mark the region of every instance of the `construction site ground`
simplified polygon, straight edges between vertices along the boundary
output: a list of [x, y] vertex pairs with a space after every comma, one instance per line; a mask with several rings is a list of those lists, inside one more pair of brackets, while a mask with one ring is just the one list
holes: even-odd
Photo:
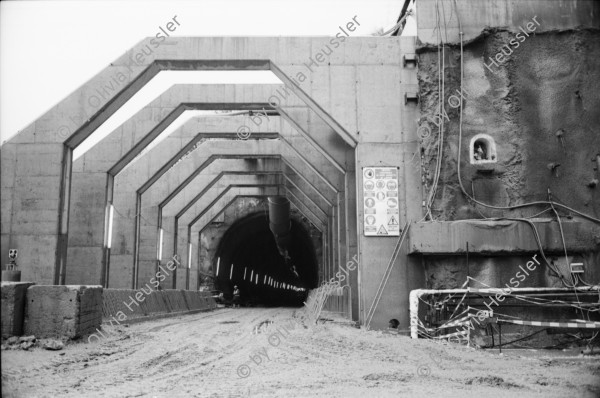
[[413, 339], [396, 334], [362, 329], [329, 313], [322, 314], [327, 319], [314, 326], [306, 325], [298, 318], [301, 310], [288, 308], [221, 308], [214, 311], [106, 328], [109, 332], [98, 341], [69, 343], [61, 352], [34, 348], [27, 351], [7, 350], [2, 352], [2, 397], [332, 397], [463, 397], [467, 396], [502, 397], [600, 397], [600, 358], [580, 355], [578, 350], [504, 350], [500, 355], [497, 349], [481, 350], [455, 344]]

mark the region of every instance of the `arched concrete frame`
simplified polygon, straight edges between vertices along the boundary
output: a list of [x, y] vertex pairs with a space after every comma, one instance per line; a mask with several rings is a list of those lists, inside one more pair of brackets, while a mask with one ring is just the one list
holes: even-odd
[[[169, 246], [173, 247], [173, 254], [183, 252], [177, 249], [177, 244], [189, 244], [189, 238], [187, 242], [178, 232], [178, 221], [188, 209], [192, 207], [207, 191], [211, 189], [223, 175], [228, 174], [247, 175], [245, 174], [270, 173], [276, 171], [285, 178], [286, 191], [299, 192], [307, 198], [314, 206], [314, 211], [320, 212], [325, 219], [333, 210], [333, 204], [315, 194], [316, 201], [304, 193], [284, 171], [281, 158], [276, 158], [277, 163], [269, 166], [275, 166], [270, 168], [258, 165], [251, 166], [254, 171], [248, 171], [247, 158], [241, 159], [235, 158], [231, 159], [226, 163], [222, 157], [213, 162], [213, 160], [207, 161], [211, 164], [208, 168], [200, 167], [202, 171], [180, 191], [176, 190], [159, 204], [157, 225], [161, 226], [174, 224], [173, 233], [169, 234], [165, 233], [162, 242], [162, 248], [156, 248], [163, 253], [168, 251]], [[190, 200], [189, 198], [196, 190], [195, 185], [204, 188]], [[179, 196], [178, 203], [176, 200], [178, 192], [183, 194]], [[185, 195], [185, 189], [192, 192]], [[170, 206], [171, 210], [163, 210]], [[214, 165], [213, 171], [209, 168]], [[261, 160], [266, 158], [256, 158]]]
[[[70, 148], [63, 145], [73, 131], [82, 132], [84, 137], [97, 125], [107, 118], [146, 83], [157, 70], [144, 74], [156, 60], [196, 60], [205, 64], [202, 68], [263, 69], [266, 58], [272, 61], [286, 74], [296, 77], [304, 90], [361, 143], [356, 149], [356, 167], [382, 165], [401, 167], [402, 187], [420, 186], [420, 176], [402, 173], [404, 160], [415, 152], [417, 146], [416, 121], [419, 117], [418, 107], [403, 101], [403, 93], [417, 90], [416, 68], [402, 68], [402, 55], [416, 53], [415, 37], [348, 37], [329, 57], [326, 63], [307, 66], [317, 51], [330, 41], [331, 37], [276, 37], [235, 38], [204, 37], [182, 38], [168, 38], [149, 58], [133, 60], [151, 38], [144, 40], [50, 110], [1, 147], [2, 190], [11, 194], [3, 196], [1, 242], [1, 257], [5, 258], [8, 247], [19, 249], [23, 278], [49, 284], [58, 274], [66, 230], [63, 208], [69, 204]], [[362, 275], [361, 291], [367, 301], [371, 299], [385, 270], [386, 260], [394, 250], [395, 240], [365, 237], [362, 233], [362, 212], [360, 207], [350, 206], [355, 225], [359, 240], [348, 244], [348, 248], [360, 244], [359, 269]], [[401, 253], [396, 264], [397, 273], [392, 275], [389, 285], [402, 293], [424, 286], [418, 276], [419, 262]], [[407, 302], [402, 294], [390, 294], [382, 304], [383, 310], [373, 318], [372, 325], [380, 322], [385, 328], [392, 308], [406, 312]], [[401, 213], [409, 219], [420, 219], [422, 196], [419, 189], [404, 192], [405, 201]], [[208, 61], [200, 60], [208, 56], [222, 64], [217, 68]], [[115, 89], [105, 84], [116, 80], [118, 75], [120, 85]], [[356, 186], [361, 187], [360, 172], [356, 177]], [[408, 325], [408, 317], [404, 316], [400, 325]], [[306, 73], [307, 79], [298, 79], [300, 72]]]
[[[139, 233], [138, 259], [135, 266], [132, 271], [131, 280], [132, 284], [136, 289], [140, 281], [146, 280], [154, 275], [158, 266], [157, 256], [162, 247], [158, 245], [161, 237], [154, 219], [148, 219], [149, 224], [144, 223], [140, 225]], [[279, 172], [263, 172], [257, 171], [253, 174], [243, 175], [226, 175], [219, 183], [226, 187], [229, 185], [281, 185], [281, 178]], [[111, 284], [123, 278], [123, 273], [128, 272], [132, 264], [123, 269], [113, 267], [113, 275]], [[161, 231], [165, 231], [164, 235], [173, 239], [174, 232], [170, 226], [162, 225]], [[199, 184], [195, 187], [199, 189], [203, 188], [203, 184]], [[171, 257], [170, 253], [167, 252], [163, 258]], [[188, 241], [186, 241], [185, 250], [187, 250], [187, 245]], [[185, 256], [182, 256], [182, 260], [185, 260]], [[173, 246], [170, 244], [169, 249]]]
[[[178, 239], [176, 237], [173, 241], [173, 253], [181, 254], [183, 261], [187, 261], [187, 255], [183, 256], [187, 246], [191, 243], [192, 237], [192, 232], [190, 228], [192, 218], [196, 219], [206, 212], [211, 205], [223, 194], [219, 192], [220, 187], [215, 185], [223, 176], [231, 173], [226, 171], [216, 176], [206, 187], [180, 210], [174, 218], [174, 232], [181, 236], [187, 227], [187, 234], [186, 239]], [[299, 199], [294, 193], [295, 188], [287, 186], [287, 181], [282, 184], [286, 191], [288, 198], [305, 214], [312, 214], [325, 224], [330, 217], [327, 210], [323, 209], [309, 197], [305, 196], [306, 199]], [[306, 200], [310, 204], [305, 204]], [[282, 173], [278, 174], [283, 177]]]
[[[200, 233], [206, 226], [239, 196], [234, 193], [232, 193], [234, 189], [239, 187], [229, 186], [223, 190], [207, 205], [203, 209], [200, 213], [196, 215], [194, 219], [186, 226], [183, 227], [187, 229], [187, 235], [190, 237]], [[322, 224], [329, 225], [326, 221], [321, 219], [296, 197], [287, 193], [291, 203], [295, 205], [300, 212], [306, 215], [311, 214], [318, 219]], [[194, 266], [194, 261], [191, 265]]]
[[[70, 246], [79, 246], [79, 257], [88, 257], [100, 260], [105, 271], [101, 271], [101, 278], [105, 278], [107, 264], [110, 260], [107, 254], [108, 204], [112, 202], [112, 188], [114, 177], [186, 109], [260, 109], [271, 108], [267, 103], [246, 103], [248, 97], [268, 98], [274, 88], [257, 85], [247, 85], [243, 90], [230, 85], [196, 85], [186, 86], [176, 85], [135, 115], [111, 134], [117, 136], [119, 152], [114, 150], [114, 138], [107, 137], [90, 150], [74, 164], [73, 187], [83, 186], [83, 189], [73, 189], [71, 196], [75, 203], [85, 202], [85, 211], [73, 213], [72, 218], [92, 219], [97, 222], [87, 222], [88, 233], [75, 233], [70, 239]], [[303, 118], [302, 107], [297, 109], [293, 108], [294, 102], [290, 100], [290, 106], [286, 108], [301, 116], [298, 120], [285, 116], [280, 124], [280, 129], [293, 148], [312, 155], [313, 149], [320, 147], [307, 131], [311, 128], [316, 131], [315, 123], [308, 123]], [[343, 179], [343, 170], [324, 150], [318, 150], [325, 160], [318, 160], [314, 163], [328, 175], [340, 175], [342, 180], [331, 179], [338, 191], [345, 189]], [[100, 206], [102, 172], [114, 162], [108, 171], [108, 178], [105, 196], [107, 204]], [[183, 105], [178, 101], [206, 101], [208, 97], [215, 102], [191, 103]], [[154, 120], [157, 113], [166, 115], [158, 124]], [[235, 97], [236, 103], [221, 103], [225, 98]], [[104, 218], [104, 229], [99, 230], [101, 216]], [[345, 239], [345, 234], [340, 234], [340, 249]], [[79, 200], [78, 194], [91, 199], [86, 201]], [[85, 251], [80, 247], [85, 246], [96, 248]], [[77, 225], [81, 224], [77, 219], [70, 224]], [[82, 244], [78, 244], [77, 240], [88, 239]], [[280, 114], [285, 114], [284, 108], [279, 108]], [[346, 210], [342, 207], [341, 214]], [[341, 253], [338, 249], [338, 259]]]
[[[88, 129], [87, 133], [91, 132], [90, 128], [97, 122], [100, 122], [100, 118], [93, 118], [95, 122], [89, 122], [84, 126], [73, 136], [66, 143], [66, 153], [64, 161], [63, 161], [65, 169], [62, 174], [69, 176], [69, 181], [65, 181], [64, 177], [62, 181], [67, 183], [63, 185], [62, 190], [64, 194], [61, 196], [64, 209], [60, 213], [65, 215], [58, 218], [64, 220], [62, 229], [61, 236], [66, 239], [68, 226], [68, 208], [69, 201], [67, 200], [69, 191], [66, 187], [70, 185], [70, 177], [71, 171], [70, 166], [71, 162], [70, 161], [72, 154], [72, 148], [76, 146], [86, 135], [81, 132]], [[60, 271], [57, 277], [59, 281], [64, 282], [65, 251], [66, 241], [62, 241], [58, 251], [59, 255]]]
[[[325, 261], [326, 249], [325, 235], [323, 233], [326, 229], [330, 227], [330, 217], [317, 208], [312, 208], [303, 201], [297, 198], [285, 184], [279, 184], [284, 190], [292, 205], [303, 215], [322, 233], [323, 249], [323, 258], [319, 260], [320, 264], [318, 264], [320, 270], [324, 270], [323, 265]], [[179, 229], [178, 217], [174, 219], [175, 232], [180, 230], [186, 238], [186, 244], [179, 248], [175, 245], [181, 240], [174, 240], [173, 254], [177, 253], [182, 257], [181, 262], [188, 265], [188, 269], [195, 269], [199, 271], [199, 265], [197, 261], [197, 256], [192, 256], [192, 260], [190, 264], [188, 244], [194, 244], [193, 237], [197, 235], [199, 240], [200, 233], [205, 229], [206, 225], [202, 225], [196, 226], [195, 230], [197, 234], [192, 231], [193, 220], [188, 224], [183, 223]], [[203, 209], [200, 213], [192, 213], [197, 219], [208, 211], [217, 201], [221, 197], [232, 187], [249, 187], [254, 185], [246, 182], [243, 184], [231, 184], [219, 191], [215, 188], [212, 189], [215, 194], [207, 198], [205, 202], [211, 202], [206, 205], [197, 206]], [[172, 283], [175, 290], [177, 278], [173, 278]], [[198, 243], [195, 253], [200, 249], [200, 244]], [[189, 285], [187, 278], [184, 284]], [[185, 215], [182, 210], [181, 217]], [[315, 203], [309, 200], [313, 205]], [[215, 180], [222, 178], [218, 177]], [[283, 176], [283, 174], [278, 175]]]
[[[279, 156], [267, 156], [261, 157], [251, 156], [253, 157], [245, 156], [242, 159], [237, 156], [216, 156], [212, 155], [203, 165], [199, 167], [199, 170], [204, 168], [208, 164], [214, 162], [222, 162], [226, 160], [245, 161], [252, 159], [256, 159], [260, 160], [272, 158], [281, 161], [280, 167], [286, 180], [286, 185], [289, 184], [296, 189], [300, 190], [304, 189], [314, 191], [316, 197], [321, 200], [320, 208], [331, 208], [335, 205], [324, 196], [300, 173], [289, 164], [286, 159]], [[177, 189], [159, 204], [158, 218], [157, 225], [169, 224], [169, 221], [163, 220], [162, 208], [173, 198], [177, 191]], [[233, 166], [230, 162], [228, 166], [217, 167], [218, 170], [234, 170]], [[326, 256], [329, 245], [324, 236], [323, 244], [325, 245], [323, 252]], [[163, 245], [168, 247], [168, 240], [165, 235]], [[323, 264], [329, 267], [329, 261], [324, 261]], [[177, 253], [177, 248], [172, 251]], [[298, 187], [302, 184], [303, 188]], [[324, 258], [328, 260], [328, 256]], [[163, 252], [165, 251], [163, 246]]]
[[[247, 157], [252, 157], [252, 154], [246, 154], [242, 151], [248, 150], [248, 142], [219, 142], [211, 141], [203, 144], [204, 146], [200, 146], [197, 153], [192, 153], [190, 159], [193, 159], [194, 155], [198, 154], [200, 159], [204, 159], [204, 156], [208, 156], [209, 160], [201, 164], [197, 163], [193, 163], [193, 167], [197, 167], [196, 171], [201, 169], [214, 160], [216, 151], [218, 154], [227, 153]], [[169, 181], [176, 181], [181, 180], [183, 175], [178, 172], [174, 167], [172, 170], [173, 177], [166, 179]], [[261, 157], [274, 152], [268, 147], [262, 149], [263, 154]], [[306, 180], [307, 178], [311, 178], [311, 176], [303, 176], [301, 172], [299, 175]], [[220, 147], [226, 149], [215, 149], [218, 142]], [[180, 162], [175, 167], [183, 166], [184, 162]], [[204, 154], [199, 150], [204, 147], [206, 150]], [[157, 200], [151, 200], [151, 205], [155, 204]], [[175, 195], [177, 189], [170, 193]], [[151, 220], [151, 215], [147, 217]], [[298, 163], [297, 158], [295, 163]], [[237, 145], [238, 150], [235, 149]], [[297, 170], [293, 170], [292, 171], [297, 172]], [[301, 162], [299, 167], [302, 166]], [[117, 222], [115, 219], [115, 225]]]
[[[98, 283], [106, 287], [107, 276], [110, 259], [110, 248], [108, 244], [108, 227], [109, 221], [103, 221], [107, 226], [100, 237], [99, 225], [91, 230], [88, 223], [82, 222], [95, 214], [98, 219], [101, 215], [101, 205], [105, 208], [104, 213], [105, 218], [110, 216], [110, 204], [114, 205], [113, 212], [128, 217], [130, 206], [120, 206], [124, 201], [136, 202], [136, 190], [155, 173], [162, 168], [169, 168], [200, 141], [215, 138], [225, 138], [234, 139], [238, 136], [234, 133], [197, 133], [195, 139], [188, 143], [186, 137], [174, 133], [157, 147], [140, 157], [121, 173], [114, 177], [109, 176], [105, 194], [101, 195], [95, 194], [93, 188], [73, 192], [71, 210], [75, 213], [70, 219], [70, 229], [72, 233], [69, 238], [67, 276], [66, 284], [73, 284]], [[255, 133], [255, 139], [276, 138], [278, 133]], [[91, 268], [88, 263], [102, 264], [102, 269]], [[215, 122], [224, 118], [204, 118]], [[88, 182], [93, 180], [93, 178], [81, 180]], [[78, 216], [86, 218], [78, 222]], [[238, 120], [228, 124], [236, 125]], [[167, 145], [168, 141], [175, 145]], [[173, 157], [174, 148], [177, 151]], [[106, 202], [99, 201], [106, 198]], [[165, 162], [168, 157], [172, 159]]]
[[[107, 242], [99, 243], [100, 237], [106, 242], [106, 234], [97, 228], [101, 223], [101, 218], [107, 218], [106, 206], [100, 206], [102, 194], [100, 191], [103, 184], [109, 185], [106, 194], [107, 202], [112, 202], [112, 179], [166, 128], [187, 109], [215, 110], [220, 109], [273, 109], [266, 101], [275, 91], [273, 87], [261, 85], [246, 85], [242, 86], [228, 85], [176, 85], [166, 91], [92, 148], [73, 164], [71, 200], [76, 203], [86, 202], [84, 211], [74, 212], [71, 218], [76, 218], [95, 221], [85, 223], [90, 230], [87, 234], [79, 232], [72, 235], [70, 246], [82, 246], [99, 247]], [[294, 128], [290, 128], [291, 117], [285, 117], [286, 122], [278, 128], [288, 135], [291, 142], [299, 149], [308, 152], [320, 147], [306, 132], [298, 133]], [[300, 110], [291, 108], [301, 102], [290, 99], [288, 108], [301, 116], [305, 116]], [[308, 131], [309, 123], [300, 118], [293, 126], [304, 125]], [[95, 250], [96, 254], [87, 252], [85, 257], [98, 258], [101, 251]], [[102, 182], [104, 171], [108, 173], [109, 182]], [[74, 220], [68, 224], [80, 225], [80, 220]], [[77, 240], [88, 239], [84, 244], [78, 244]], [[333, 166], [340, 168], [328, 157]], [[81, 195], [88, 200], [79, 200]], [[193, 101], [185, 105], [184, 101]], [[338, 182], [338, 189], [343, 189]], [[322, 154], [327, 152], [320, 150]]]
[[[296, 151], [288, 144], [281, 140], [262, 140], [260, 145], [252, 140], [242, 141], [211, 140], [202, 143], [196, 147], [195, 151], [191, 152], [185, 161], [178, 162], [165, 173], [156, 182], [165, 178], [171, 185], [180, 184], [176, 189], [169, 189], [169, 195], [175, 195], [199, 173], [208, 164], [205, 159], [214, 158], [216, 153], [220, 156], [234, 156], [251, 157], [255, 155], [264, 156], [275, 153], [281, 153], [285, 160], [296, 169], [307, 170], [298, 174], [309, 181], [323, 192], [327, 192], [328, 189], [335, 189], [325, 176], [311, 164], [315, 161], [310, 161], [303, 155]], [[144, 214], [144, 218], [152, 220], [155, 216], [155, 204], [165, 196], [170, 197], [165, 193], [161, 193], [159, 184], [152, 183], [150, 187], [145, 187], [145, 198], [150, 194], [150, 200], [144, 199], [148, 206], [139, 206], [134, 214]], [[158, 188], [158, 194], [151, 193]], [[315, 154], [308, 154], [309, 159]], [[119, 261], [125, 266], [126, 261]], [[141, 203], [141, 196], [137, 203]], [[157, 233], [156, 228], [153, 233]]]
[[[198, 179], [192, 184], [201, 194], [207, 192], [225, 188], [230, 185], [237, 186], [251, 186], [257, 184], [277, 184], [282, 186], [283, 175], [276, 163], [267, 167], [249, 171], [221, 171], [217, 174], [211, 174], [207, 175], [206, 181]], [[175, 212], [179, 209], [171, 207], [167, 211], [163, 211], [161, 224], [164, 230], [170, 230], [169, 233], [164, 233], [165, 239], [159, 239], [155, 241], [154, 249], [171, 255], [178, 254], [186, 264], [188, 261], [187, 251], [190, 244], [195, 244], [189, 236], [178, 234], [176, 217], [173, 217]], [[140, 249], [140, 259], [138, 267], [152, 265], [152, 261], [147, 261], [141, 246]], [[191, 200], [182, 194], [179, 203], [185, 205], [186, 201]], [[175, 284], [178, 275], [174, 274], [173, 285]], [[176, 250], [179, 246], [182, 250], [180, 251]], [[197, 199], [193, 198], [192, 202]], [[196, 247], [196, 251], [200, 248]]]
[[[251, 198], [274, 196], [268, 192], [264, 193], [257, 193], [250, 191], [254, 188], [248, 187], [233, 187], [229, 186], [222, 194], [221, 200], [214, 204], [210, 209], [211, 213], [209, 217], [213, 217], [209, 220], [205, 219], [194, 229], [198, 235], [217, 217], [230, 206], [239, 198], [250, 197]], [[321, 232], [322, 236], [325, 236], [328, 226], [317, 219], [310, 222]], [[310, 219], [316, 217], [309, 212], [305, 213], [298, 207], [296, 205], [294, 198], [290, 198], [291, 205], [297, 209], [301, 214]], [[244, 191], [240, 194], [240, 190]], [[235, 192], [232, 195], [231, 192]], [[194, 259], [197, 256], [193, 256]]]
[[[326, 257], [326, 244], [325, 240], [329, 227], [328, 222], [320, 220], [313, 212], [296, 198], [292, 196], [288, 196], [291, 204], [299, 213], [306, 217], [313, 226], [321, 233], [322, 247], [322, 255], [321, 264], [324, 264]], [[198, 238], [199, 240], [202, 233], [214, 219], [214, 217], [209, 223], [203, 226], [199, 225], [196, 229], [198, 232]], [[222, 212], [224, 211], [236, 201], [238, 197], [231, 200], [223, 209], [223, 210], [217, 213], [216, 218]], [[198, 270], [200, 266], [197, 261], [197, 256], [192, 256], [192, 268], [195, 263]], [[322, 275], [327, 270], [322, 266], [317, 274]], [[190, 235], [193, 235], [191, 231], [190, 229]], [[324, 278], [320, 278], [321, 281]]]
[[[237, 67], [232, 68], [229, 62], [218, 61], [214, 62], [206, 61], [193, 62], [187, 61], [180, 63], [168, 61], [163, 64], [155, 63], [147, 69], [116, 96], [103, 106], [100, 112], [95, 114], [64, 143], [60, 183], [59, 211], [58, 218], [59, 232], [55, 239], [57, 243], [57, 247], [55, 267], [55, 280], [60, 281], [64, 280], [64, 263], [66, 252], [66, 240], [68, 225], [68, 211], [71, 170], [72, 149], [80, 143], [100, 124], [113, 113], [143, 85], [162, 69], [185, 69], [237, 69]], [[336, 133], [343, 133], [345, 141], [355, 144], [352, 138], [348, 138], [347, 132], [302, 91], [297, 87], [292, 87], [294, 92], [300, 96], [312, 109], [317, 109], [317, 113], [326, 120], [328, 124], [333, 126]], [[241, 61], [241, 69], [271, 69], [271, 62]], [[30, 138], [30, 131], [26, 131], [19, 135], [26, 141], [31, 138], [35, 139], [35, 127]], [[288, 86], [295, 84], [287, 77], [282, 75], [281, 77]], [[60, 136], [58, 141], [63, 141]], [[99, 103], [104, 102], [99, 99]]]
[[[171, 88], [119, 128], [124, 136], [124, 131], [149, 131], [108, 171], [109, 176], [114, 176], [168, 126], [187, 109], [245, 109], [253, 106], [245, 101], [249, 94], [253, 97], [268, 99], [276, 92], [272, 87], [256, 86], [244, 87], [242, 95], [235, 86], [221, 85], [215, 86], [193, 85], [188, 86], [176, 85]], [[297, 131], [303, 132], [302, 136], [341, 172], [344, 173], [343, 167], [325, 150], [310, 137], [311, 131], [316, 130], [325, 135], [323, 128], [319, 129], [319, 125], [315, 122], [311, 123], [301, 119], [311, 112], [303, 108], [293, 109], [294, 102], [290, 97], [289, 106], [278, 108], [280, 114], [285, 114], [284, 108], [297, 115], [297, 121], [287, 115], [285, 119], [293, 125]], [[113, 154], [111, 141], [105, 139], [85, 154], [82, 163], [89, 164], [91, 158], [97, 157], [104, 163], [108, 153]], [[85, 181], [86, 186], [85, 195], [91, 196], [90, 190], [97, 186], [86, 172], [80, 176], [77, 172], [72, 182]], [[165, 117], [156, 126], [151, 117], [157, 111]], [[226, 104], [221, 103], [225, 98], [231, 97], [242, 98], [239, 102]], [[208, 99], [217, 102], [192, 103], [183, 104], [183, 101], [208, 101]], [[335, 143], [328, 143], [330, 151], [335, 153], [336, 147]], [[121, 141], [119, 146], [123, 152], [128, 146]], [[102, 262], [104, 269], [108, 260], [105, 253]], [[271, 108], [268, 104], [262, 103], [261, 109]], [[256, 94], [259, 88], [266, 92]], [[106, 195], [109, 202], [110, 188]], [[107, 253], [106, 244], [102, 252]], [[341, 238], [337, 248], [341, 248]], [[338, 249], [338, 259], [342, 252]], [[223, 98], [217, 100], [219, 93]], [[105, 210], [105, 219], [109, 216]], [[338, 185], [338, 190], [343, 188]], [[80, 191], [75, 190], [75, 195]], [[100, 274], [105, 275], [105, 271]]]
[[[277, 106], [267, 101], [285, 91], [285, 87], [278, 85], [174, 85], [134, 115], [114, 132], [126, 129], [128, 139], [119, 141], [120, 153], [127, 153], [111, 169], [112, 175], [116, 173], [164, 130], [169, 125], [188, 110], [243, 110], [268, 111], [276, 113], [310, 144], [311, 148], [320, 152], [337, 169], [342, 173], [346, 170], [348, 161], [344, 143], [318, 118], [310, 108], [305, 106], [297, 97], [288, 96], [285, 105]], [[255, 132], [256, 124], [251, 124], [250, 129]], [[114, 160], [118, 160], [118, 155], [113, 155]], [[259, 120], [258, 114], [253, 120]], [[89, 158], [92, 152], [86, 152]], [[156, 123], [157, 118], [160, 122]]]
[[[221, 168], [217, 168], [217, 170], [209, 170], [210, 168], [212, 160], [209, 160], [199, 167], [196, 172], [183, 182], [166, 197], [159, 205], [159, 217], [163, 217], [164, 214], [162, 209], [169, 204], [179, 195], [179, 207], [182, 207], [181, 203], [188, 203], [190, 197], [193, 197], [197, 191], [193, 186], [191, 186], [192, 181], [197, 181], [198, 177], [203, 177], [197, 185], [202, 187], [206, 187], [201, 193], [196, 195], [197, 199], [205, 190], [210, 188], [212, 183], [211, 180], [212, 176], [221, 170]], [[314, 194], [315, 197], [319, 202], [318, 206], [322, 209], [327, 209], [327, 207], [332, 205], [330, 201], [320, 198], [318, 194]], [[158, 225], [170, 224], [170, 221], [162, 220], [159, 218]], [[168, 219], [170, 220], [173, 216], [176, 210], [170, 210]], [[163, 242], [164, 245], [168, 245], [168, 241], [166, 238]], [[272, 152], [268, 148], [264, 148], [266, 153]], [[188, 195], [180, 195], [180, 193], [188, 191]], [[182, 243], [182, 240], [177, 239], [178, 243]], [[209, 167], [205, 165], [210, 164]], [[255, 152], [252, 153], [256, 156]], [[225, 170], [231, 170], [230, 168]]]
[[[290, 200], [292, 210], [293, 208], [312, 225], [320, 233], [321, 241], [321, 251], [322, 255], [319, 263], [324, 264], [326, 260], [326, 244], [325, 239], [328, 226], [317, 218], [310, 210], [303, 209], [295, 204], [295, 198]], [[189, 289], [189, 286], [194, 286], [197, 290], [199, 287], [201, 273], [207, 274], [207, 269], [200, 270], [200, 265], [198, 261], [199, 251], [192, 254], [192, 269], [194, 264], [197, 264], [196, 268], [198, 271], [196, 274], [187, 272], [186, 278], [189, 282], [185, 289]], [[192, 241], [199, 240], [198, 247], [201, 247], [200, 241], [203, 233], [215, 219], [212, 219], [207, 225], [200, 229], [196, 237], [192, 236]], [[221, 214], [226, 212], [228, 208], [235, 206], [235, 202], [243, 196], [241, 196], [233, 199], [215, 218]], [[322, 280], [322, 274], [325, 268], [321, 266], [319, 275], [321, 276], [318, 280]], [[190, 267], [185, 269], [189, 271]]]

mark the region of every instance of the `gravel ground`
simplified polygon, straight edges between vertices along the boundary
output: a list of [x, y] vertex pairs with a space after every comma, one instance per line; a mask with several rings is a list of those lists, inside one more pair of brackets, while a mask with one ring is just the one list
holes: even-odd
[[347, 322], [335, 320], [306, 329], [297, 316], [299, 312], [288, 308], [243, 308], [226, 309], [111, 328], [108, 337], [93, 343], [72, 343], [61, 351], [47, 351], [37, 347], [28, 351], [2, 351], [2, 397], [333, 397], [462, 397], [466, 396], [503, 397], [600, 397], [600, 358], [580, 357], [576, 353], [512, 350], [499, 354], [497, 350], [482, 351], [456, 345], [417, 340], [393, 334], [357, 329]]

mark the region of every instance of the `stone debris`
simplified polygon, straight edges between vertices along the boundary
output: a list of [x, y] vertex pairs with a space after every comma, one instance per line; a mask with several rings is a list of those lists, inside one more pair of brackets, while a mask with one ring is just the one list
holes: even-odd
[[22, 336], [18, 338], [18, 342], [20, 343], [27, 342], [31, 342], [35, 343], [36, 339], [37, 338], [33, 335], [29, 335], [31, 336]]
[[46, 340], [43, 344], [43, 348], [47, 350], [55, 350], [53, 351], [61, 350], [65, 347], [62, 341], [58, 340]]
[[23, 336], [19, 337], [17, 336], [13, 336], [9, 338], [1, 345], [0, 349], [5, 350], [18, 350], [16, 349], [28, 350], [36, 345], [37, 338], [33, 335], [28, 336]]
[[9, 338], [8, 338], [6, 343], [9, 345], [13, 345], [18, 343], [19, 341], [19, 337], [14, 336]]
[[35, 345], [35, 342], [29, 341], [24, 342], [20, 343], [20, 348], [24, 350], [27, 350]]

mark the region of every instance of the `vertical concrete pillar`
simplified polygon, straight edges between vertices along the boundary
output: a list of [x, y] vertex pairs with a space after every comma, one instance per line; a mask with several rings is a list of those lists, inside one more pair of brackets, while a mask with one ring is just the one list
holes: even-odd
[[[353, 150], [348, 152], [348, 155], [351, 156], [351, 161], [347, 161], [347, 165], [351, 164], [352, 167], [347, 169], [345, 180], [345, 190], [346, 194], [344, 199], [344, 204], [346, 208], [346, 232], [347, 236], [346, 249], [346, 265], [345, 267], [349, 274], [349, 278], [348, 283], [350, 287], [351, 297], [351, 316], [353, 321], [358, 321], [359, 308], [358, 271], [360, 265], [356, 260], [358, 259], [357, 242], [357, 222], [356, 213], [357, 205], [356, 194], [357, 190], [356, 185], [356, 178], [354, 152]], [[350, 272], [349, 267], [354, 269]]]
[[336, 199], [338, 203], [338, 232], [338, 262], [334, 270], [334, 277], [346, 263], [346, 228], [345, 224], [346, 222], [345, 191], [343, 190], [338, 194]]

